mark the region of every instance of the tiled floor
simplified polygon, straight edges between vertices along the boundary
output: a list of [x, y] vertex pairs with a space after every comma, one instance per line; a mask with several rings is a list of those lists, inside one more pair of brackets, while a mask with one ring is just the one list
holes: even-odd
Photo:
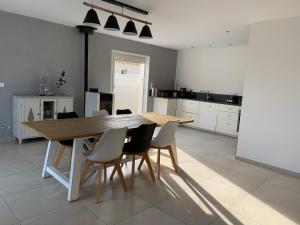
[[[41, 170], [47, 142], [41, 140], [28, 142], [20, 146], [15, 141], [0, 141], [0, 225], [13, 225], [17, 224], [36, 225], [97, 225], [113, 224], [122, 225], [152, 225], [156, 224], [169, 225], [201, 225], [211, 224], [216, 225], [230, 224], [239, 225], [244, 224], [255, 225], [259, 224], [274, 225], [300, 224], [300, 179], [235, 160], [234, 155], [236, 148], [236, 139], [186, 128], [180, 127], [177, 132], [177, 143], [180, 168], [178, 175], [173, 171], [169, 157], [162, 157], [162, 170], [161, 179], [153, 183], [149, 177], [147, 170], [143, 167], [142, 172], [137, 172], [135, 183], [132, 190], [124, 193], [119, 184], [117, 176], [111, 184], [108, 180], [103, 184], [102, 193], [102, 201], [99, 205], [95, 203], [95, 179], [93, 175], [80, 190], [80, 200], [68, 205], [66, 199], [66, 190], [54, 180], [41, 178]], [[124, 170], [127, 183], [129, 183], [130, 164]], [[155, 169], [156, 154], [152, 153], [153, 165]], [[62, 165], [66, 164], [65, 159]]]

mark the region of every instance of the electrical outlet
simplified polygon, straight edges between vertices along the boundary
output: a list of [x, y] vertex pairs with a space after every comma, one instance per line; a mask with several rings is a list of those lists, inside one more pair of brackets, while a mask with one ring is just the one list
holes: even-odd
[[4, 82], [0, 82], [0, 88], [4, 88], [5, 86]]

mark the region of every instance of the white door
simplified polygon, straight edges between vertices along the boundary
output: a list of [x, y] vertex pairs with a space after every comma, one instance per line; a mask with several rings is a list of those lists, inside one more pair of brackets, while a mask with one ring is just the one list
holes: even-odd
[[[29, 100], [25, 100], [22, 102], [23, 116], [22, 122], [33, 121], [39, 121], [40, 119], [40, 100], [38, 99], [31, 99]], [[25, 138], [30, 138], [37, 137], [38, 135], [30, 129], [23, 126], [22, 131], [22, 137]]]
[[208, 103], [202, 102], [200, 103], [199, 116], [198, 127], [209, 130], [215, 130], [216, 125], [217, 109], [217, 105], [213, 103]]
[[115, 51], [113, 49], [112, 60], [112, 76], [111, 91], [114, 95], [113, 104], [113, 113], [118, 109], [130, 109], [134, 113], [140, 113], [147, 110], [148, 83], [149, 57], [130, 53]]
[[58, 99], [57, 106], [57, 113], [72, 112], [73, 110], [73, 100], [71, 99]]

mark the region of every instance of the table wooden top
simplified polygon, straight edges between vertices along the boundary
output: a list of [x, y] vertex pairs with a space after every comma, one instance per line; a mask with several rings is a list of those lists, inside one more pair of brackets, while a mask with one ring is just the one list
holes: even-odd
[[179, 123], [189, 123], [194, 121], [189, 119], [167, 115], [163, 115], [156, 113], [151, 112], [149, 113], [138, 114], [116, 115], [100, 117], [76, 118], [72, 119], [52, 120], [48, 120], [28, 122], [22, 122], [25, 126], [32, 129], [41, 136], [47, 139], [52, 141], [56, 141], [67, 140], [77, 138], [82, 138], [100, 135], [106, 130], [111, 128], [115, 128], [128, 127], [128, 129], [133, 129], [138, 127], [143, 124], [157, 123], [158, 126], [162, 126], [165, 122], [170, 121], [179, 121]]

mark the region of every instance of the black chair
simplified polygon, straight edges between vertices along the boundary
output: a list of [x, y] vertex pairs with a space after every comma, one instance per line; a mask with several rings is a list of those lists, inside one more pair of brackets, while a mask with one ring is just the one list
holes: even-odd
[[132, 114], [132, 111], [129, 109], [117, 109], [116, 112], [117, 115]]
[[[124, 144], [123, 151], [121, 158], [125, 155], [126, 157], [128, 156], [132, 156], [132, 162], [131, 183], [131, 187], [132, 185], [134, 180], [135, 170], [135, 157], [138, 156], [142, 156], [142, 158], [146, 163], [153, 181], [155, 181], [155, 180], [152, 167], [150, 161], [148, 153], [152, 138], [156, 126], [155, 122], [154, 124], [146, 124], [142, 125], [135, 129], [131, 131], [131, 137], [129, 142]], [[114, 169], [111, 175], [110, 179], [112, 180], [116, 170]]]
[[[63, 154], [66, 148], [67, 148], [70, 150], [69, 157], [68, 167], [70, 167], [72, 154], [73, 140], [62, 140], [64, 141], [59, 141], [60, 145], [61, 145], [60, 148], [56, 154], [55, 159], [53, 165], [53, 166], [57, 168], [59, 164]], [[58, 120], [63, 119], [79, 118], [78, 114], [75, 112], [68, 112], [66, 113], [59, 113], [57, 114], [57, 118]]]

